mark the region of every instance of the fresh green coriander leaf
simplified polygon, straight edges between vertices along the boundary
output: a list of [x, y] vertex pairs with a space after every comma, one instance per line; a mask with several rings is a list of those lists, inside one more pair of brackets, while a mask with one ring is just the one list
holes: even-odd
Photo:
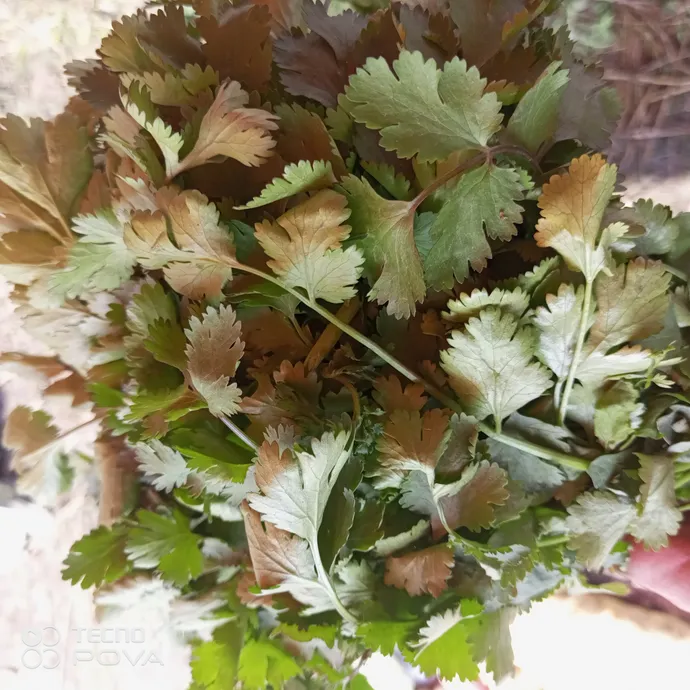
[[420, 52], [411, 53], [403, 50], [391, 69], [384, 58], [370, 58], [352, 77], [344, 95], [340, 97], [340, 104], [355, 120], [373, 129], [381, 130], [381, 145], [387, 150], [396, 151], [401, 158], [410, 158], [416, 155], [421, 162], [440, 160], [457, 151], [484, 147], [491, 136], [499, 129], [501, 121], [500, 103], [494, 93], [483, 93], [487, 81], [481, 78], [477, 69], [456, 58], [446, 64], [443, 71], [438, 70], [433, 59], [426, 61]]
[[286, 623], [280, 623], [275, 630], [275, 634], [281, 634], [299, 642], [307, 642], [316, 639], [322, 640], [331, 648], [335, 643], [338, 632], [338, 627], [334, 625], [310, 625], [305, 628], [300, 628], [298, 625]]
[[483, 270], [492, 254], [487, 238], [508, 241], [517, 233], [516, 224], [522, 221], [522, 208], [516, 202], [522, 199], [523, 193], [519, 176], [515, 170], [486, 164], [464, 174], [455, 182], [447, 200], [436, 217], [430, 232], [433, 245], [426, 258], [424, 266], [427, 280], [431, 287], [438, 290], [451, 288], [455, 279], [461, 282], [469, 275], [469, 266], [478, 271]]
[[186, 339], [182, 329], [175, 320], [168, 320], [158, 319], [149, 327], [148, 336], [144, 342], [144, 347], [154, 356], [156, 360], [174, 367], [182, 371], [186, 368], [187, 360], [185, 354]]
[[387, 312], [399, 318], [408, 318], [415, 314], [417, 302], [423, 301], [426, 291], [421, 258], [415, 244], [413, 231], [414, 213], [407, 202], [386, 200], [378, 195], [367, 181], [353, 176], [348, 176], [340, 183], [347, 197], [351, 213], [349, 221], [353, 229], [352, 237], [357, 238], [365, 259], [365, 273], [372, 288], [369, 296], [381, 304], [387, 304]]
[[75, 585], [81, 582], [81, 588], [86, 589], [94, 585], [99, 586], [105, 582], [113, 582], [121, 578], [130, 571], [131, 565], [127, 558], [125, 551], [125, 546], [128, 536], [128, 529], [122, 524], [115, 524], [110, 528], [103, 526], [97, 528], [73, 544], [69, 554], [64, 562], [65, 567], [62, 572], [62, 579], [71, 581]]
[[214, 631], [213, 640], [198, 645], [193, 648], [191, 666], [192, 677], [195, 683], [207, 690], [226, 690], [235, 686], [237, 678], [239, 654], [243, 644], [244, 631], [238, 622], [232, 620]]
[[401, 174], [396, 172], [393, 166], [383, 163], [371, 163], [364, 161], [360, 162], [365, 171], [372, 177], [395, 199], [403, 201], [410, 201], [413, 195], [410, 189], [410, 181]]
[[286, 165], [282, 177], [275, 178], [264, 188], [259, 196], [253, 199], [245, 205], [234, 207], [239, 210], [258, 208], [295, 195], [303, 192], [321, 189], [331, 186], [335, 181], [331, 163], [326, 161], [310, 161], [304, 160], [296, 163]]
[[249, 640], [242, 648], [239, 659], [239, 667], [238, 676], [247, 690], [260, 690], [269, 684], [275, 688], [282, 687], [285, 681], [301, 674], [301, 669], [296, 660], [271, 641]]
[[415, 661], [426, 675], [431, 676], [438, 675], [442, 678], [450, 681], [457, 677], [462, 681], [476, 679], [479, 674], [479, 669], [473, 657], [472, 649], [468, 636], [470, 629], [463, 615], [477, 615], [482, 608], [469, 602], [472, 613], [465, 614], [456, 609], [451, 609], [442, 614], [433, 615], [420, 631], [420, 639], [418, 644], [421, 649], [415, 656]]
[[137, 568], [157, 568], [165, 578], [180, 586], [184, 585], [192, 579], [200, 575], [203, 569], [203, 556], [199, 546], [201, 537], [190, 530], [187, 518], [180, 511], [175, 511], [171, 518], [141, 509], [137, 514], [139, 525], [130, 529], [125, 550], [131, 560]]
[[373, 651], [379, 651], [385, 655], [394, 655], [396, 644], [399, 649], [404, 649], [407, 642], [418, 626], [414, 621], [370, 621], [357, 626], [357, 637], [362, 639], [367, 648]]
[[559, 70], [561, 62], [553, 62], [542, 74], [534, 86], [527, 91], [518, 104], [507, 126], [506, 130], [516, 142], [531, 151], [536, 153], [540, 146], [547, 141], [554, 135], [558, 122], [558, 116], [561, 98], [568, 82], [568, 70]]

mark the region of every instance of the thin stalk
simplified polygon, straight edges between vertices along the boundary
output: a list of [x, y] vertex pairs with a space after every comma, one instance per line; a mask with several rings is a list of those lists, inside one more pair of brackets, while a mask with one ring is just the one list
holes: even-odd
[[569, 369], [559, 408], [558, 418], [559, 424], [563, 425], [565, 421], [569, 399], [573, 388], [576, 373], [583, 347], [586, 335], [591, 303], [593, 286], [593, 281], [591, 278], [586, 281], [582, 310], [578, 330], [578, 334], [572, 360]]
[[237, 425], [224, 415], [221, 415], [219, 418], [229, 430], [233, 432], [236, 436], [255, 452], [258, 451], [258, 445], [240, 429]]
[[318, 578], [326, 590], [336, 610], [344, 619], [351, 623], [358, 623], [357, 619], [343, 604], [334, 588], [330, 578], [323, 565], [318, 546], [318, 539], [310, 540], [310, 545], [314, 559]]
[[688, 283], [688, 275], [683, 271], [665, 263], [663, 265], [664, 270], [668, 272], [678, 278], [682, 281]]
[[554, 535], [554, 536], [542, 538], [537, 540], [537, 547], [542, 548], [560, 545], [568, 542], [570, 537], [567, 535]]
[[[430, 395], [447, 407], [459, 413], [464, 413], [463, 407], [437, 387], [408, 368], [382, 347], [349, 325], [342, 322], [332, 313], [296, 290], [287, 287], [280, 281], [274, 277], [258, 269], [240, 264], [235, 264], [235, 268], [254, 274], [282, 288], [355, 340], [376, 354], [384, 361], [410, 381], [422, 384]], [[480, 430], [488, 436], [506, 445], [522, 450], [543, 459], [550, 460], [559, 464], [583, 471], [587, 469], [588, 465], [587, 461], [552, 449], [543, 447], [496, 431], [485, 423], [479, 421], [478, 426]]]
[[470, 159], [466, 160], [437, 178], [420, 192], [410, 203], [410, 214], [414, 213], [419, 206], [433, 193], [453, 179], [462, 173], [489, 159], [491, 155], [490, 150], [487, 150]]

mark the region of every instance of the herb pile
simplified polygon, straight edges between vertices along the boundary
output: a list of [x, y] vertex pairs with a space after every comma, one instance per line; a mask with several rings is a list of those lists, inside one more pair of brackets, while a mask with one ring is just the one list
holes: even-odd
[[[351, 665], [367, 651], [399, 652], [431, 677], [476, 679], [482, 661], [497, 679], [513, 671], [508, 625], [517, 613], [561, 586], [584, 582], [585, 570], [620, 566], [631, 541], [660, 549], [679, 528], [683, 505], [690, 502], [690, 412], [684, 329], [690, 322], [686, 277], [690, 221], [646, 200], [624, 208], [616, 169], [601, 156], [615, 117], [615, 100], [593, 67], [576, 62], [566, 35], [551, 31], [545, 2], [438, 2], [360, 9], [342, 0], [329, 6], [291, 0], [236, 5], [201, 1], [122, 19], [103, 42], [98, 59], [67, 68], [80, 95], [52, 123], [5, 118], [0, 135], [0, 260], [27, 328], [53, 348], [56, 358], [4, 354], [4, 365], [35, 367], [46, 377], [46, 395], [71, 395], [75, 405], [93, 404], [100, 453], [134, 471], [118, 518], [78, 541], [66, 561], [65, 578], [84, 587], [160, 577], [186, 602], [215, 600], [213, 637], [194, 642], [193, 689], [368, 687]], [[4, 433], [20, 474], [42, 474], [48, 462], [70, 463], [64, 440], [45, 411], [16, 408]]]

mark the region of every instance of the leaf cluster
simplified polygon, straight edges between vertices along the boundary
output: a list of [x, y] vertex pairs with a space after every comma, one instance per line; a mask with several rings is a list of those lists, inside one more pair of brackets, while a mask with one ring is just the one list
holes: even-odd
[[[212, 613], [212, 636], [194, 641], [193, 689], [367, 687], [349, 668], [366, 650], [399, 653], [429, 676], [475, 680], [482, 662], [497, 679], [514, 671], [508, 626], [517, 613], [592, 569], [617, 567], [630, 539], [660, 549], [677, 530], [690, 497], [688, 372], [685, 365], [690, 221], [648, 201], [622, 205], [616, 167], [599, 155], [612, 125], [610, 97], [595, 68], [578, 63], [566, 36], [546, 28], [547, 3], [482, 1], [391, 4], [362, 11], [357, 3], [284, 0], [233, 4], [221, 1], [165, 4], [115, 23], [96, 60], [67, 67], [79, 95], [53, 123], [6, 118], [0, 131], [0, 270], [15, 284], [13, 298], [26, 324], [55, 350], [60, 390], [90, 406], [103, 444], [128, 455], [135, 497], [112, 525], [100, 527], [73, 545], [63, 576], [76, 584], [116, 587], [134, 578], [161, 578], [184, 600]], [[28, 473], [62, 438], [46, 412], [21, 408], [10, 417], [5, 440]], [[42, 358], [24, 358], [25, 367], [47, 368]], [[323, 652], [337, 643], [343, 662]]]

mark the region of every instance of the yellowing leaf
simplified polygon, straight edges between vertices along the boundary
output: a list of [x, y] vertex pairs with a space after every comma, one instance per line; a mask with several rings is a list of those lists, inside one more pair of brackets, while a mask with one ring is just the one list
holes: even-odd
[[640, 341], [662, 330], [664, 318], [669, 302], [668, 291], [671, 281], [671, 275], [666, 272], [663, 263], [639, 258], [626, 264], [620, 265], [612, 276], [603, 276], [596, 282], [596, 298], [598, 310], [587, 341], [587, 348], [605, 352], [618, 345], [628, 342]]
[[432, 246], [425, 260], [425, 271], [428, 282], [435, 289], [450, 289], [455, 279], [462, 281], [469, 275], [468, 263], [474, 270], [480, 271], [486, 266], [486, 262], [492, 255], [487, 237], [507, 241], [517, 233], [515, 225], [522, 220], [522, 208], [515, 202], [522, 198], [523, 193], [519, 174], [514, 170], [486, 164], [461, 176], [449, 193], [449, 197], [436, 217], [430, 231]]
[[386, 560], [386, 570], [384, 580], [386, 585], [404, 589], [414, 597], [426, 593], [438, 598], [447, 587], [447, 581], [450, 576], [454, 560], [452, 548], [449, 544], [441, 544], [418, 551], [414, 551], [399, 557], [389, 556]]
[[322, 191], [290, 210], [273, 223], [266, 221], [256, 225], [256, 238], [272, 260], [267, 264], [287, 286], [303, 288], [311, 301], [321, 298], [334, 303], [345, 301], [356, 294], [353, 286], [358, 279], [363, 258], [357, 249], [352, 247], [342, 250], [341, 243], [350, 235], [350, 227], [341, 224], [349, 217], [345, 197], [331, 191]]
[[683, 516], [676, 504], [676, 495], [674, 483], [674, 457], [669, 455], [654, 456], [637, 454], [641, 466], [639, 472], [642, 483], [640, 494], [641, 513], [631, 524], [631, 534], [656, 551], [668, 545], [668, 537], [677, 534], [681, 524]]
[[253, 199], [245, 205], [234, 207], [238, 209], [246, 209], [257, 208], [298, 194], [307, 191], [317, 190], [329, 186], [335, 182], [331, 163], [324, 161], [300, 161], [299, 163], [286, 165], [282, 178], [276, 178], [264, 188], [259, 196]]
[[448, 375], [450, 383], [469, 412], [480, 420], [492, 414], [496, 424], [500, 425], [501, 420], [544, 393], [552, 384], [545, 368], [533, 361], [535, 346], [535, 334], [530, 328], [519, 328], [516, 320], [508, 314], [503, 315], [499, 309], [491, 307], [481, 312], [478, 318], [471, 318], [467, 324], [465, 332], [453, 331], [449, 340], [450, 348], [441, 353], [442, 366]]
[[423, 301], [426, 293], [421, 259], [414, 240], [413, 227], [414, 213], [407, 202], [386, 200], [379, 196], [367, 181], [349, 175], [341, 184], [346, 194], [351, 211], [350, 222], [353, 228], [353, 235], [357, 238], [365, 258], [365, 272], [372, 287], [370, 294], [379, 304], [387, 304], [387, 312], [399, 318], [408, 318], [415, 314], [417, 302]]
[[214, 101], [204, 116], [199, 127], [199, 133], [192, 149], [173, 171], [173, 175], [209, 161], [217, 156], [225, 156], [234, 159], [247, 166], [258, 166], [271, 155], [275, 142], [268, 132], [277, 129], [276, 116], [264, 110], [244, 107], [248, 100], [248, 95], [235, 80], [223, 85], [219, 88]]
[[415, 470], [427, 466], [432, 472], [445, 448], [444, 440], [449, 420], [448, 414], [444, 411], [437, 409], [427, 411], [422, 415], [417, 411], [399, 409], [392, 412], [385, 426], [384, 433], [380, 438], [377, 445], [382, 463], [397, 469]]
[[538, 223], [535, 239], [539, 247], [551, 247], [561, 254], [569, 266], [582, 272], [588, 280], [593, 280], [599, 272], [606, 270], [607, 248], [628, 229], [625, 225], [615, 224], [601, 232], [601, 224], [606, 208], [613, 193], [616, 179], [616, 166], [606, 164], [602, 156], [597, 154], [592, 156], [583, 156], [571, 162], [568, 172], [562, 175], [554, 175], [544, 187], [539, 200], [542, 216]]
[[30, 226], [51, 227], [56, 232], [65, 236], [65, 221], [73, 215], [78, 198], [89, 182], [92, 169], [92, 162], [87, 131], [72, 114], [65, 113], [58, 116], [51, 123], [33, 119], [29, 125], [21, 118], [11, 115], [0, 121], [0, 212], [19, 218]]
[[350, 83], [339, 103], [354, 119], [370, 128], [381, 130], [381, 145], [387, 150], [395, 150], [401, 158], [410, 158], [416, 155], [421, 162], [441, 160], [457, 151], [486, 146], [490, 136], [497, 131], [501, 123], [500, 104], [495, 94], [483, 92], [486, 84], [475, 67], [468, 68], [465, 62], [455, 58], [440, 71], [432, 58], [425, 62], [421, 53], [402, 51], [391, 69], [384, 58], [370, 58], [350, 79]]
[[[166, 279], [176, 291], [193, 299], [219, 295], [223, 286], [232, 275], [232, 267], [237, 265], [231, 233], [219, 223], [219, 213], [215, 206], [205, 196], [191, 189], [176, 196], [167, 204], [167, 218], [161, 211], [153, 213], [141, 212], [134, 215], [125, 230], [125, 243], [136, 255], [139, 263], [148, 268], [165, 268]], [[168, 237], [168, 222], [175, 244]]]
[[188, 370], [194, 387], [207, 403], [211, 413], [217, 416], [226, 414], [231, 415], [238, 411], [242, 393], [236, 383], [229, 383], [235, 373], [244, 350], [244, 344], [241, 339], [241, 324], [236, 321], [235, 313], [230, 306], [221, 305], [218, 310], [208, 307], [201, 320], [195, 316], [190, 319], [189, 328], [185, 332], [188, 342], [186, 352], [188, 360]]

